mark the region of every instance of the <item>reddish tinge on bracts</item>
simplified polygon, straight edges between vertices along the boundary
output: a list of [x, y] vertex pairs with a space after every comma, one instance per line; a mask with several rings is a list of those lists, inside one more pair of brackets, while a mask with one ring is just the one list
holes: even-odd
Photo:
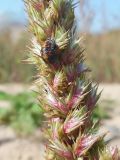
[[86, 65], [84, 55], [84, 49], [81, 44], [82, 39], [81, 37], [77, 38], [75, 33], [76, 29], [74, 10], [78, 4], [73, 0], [25, 0], [25, 3], [27, 10], [29, 22], [29, 30], [31, 35], [32, 33], [31, 45], [29, 48], [29, 57], [28, 59], [30, 63], [34, 64], [37, 69], [38, 73], [35, 83], [37, 87], [38, 97], [39, 102], [43, 109], [47, 121], [46, 124], [46, 130], [45, 132], [48, 142], [46, 146], [46, 154], [45, 159], [48, 160], [120, 160], [119, 152], [117, 148], [108, 148], [103, 140], [107, 133], [98, 134], [97, 125], [98, 123], [94, 122], [92, 117], [97, 102], [99, 98], [101, 93], [98, 93], [98, 85], [92, 83], [92, 79], [87, 78], [91, 71]]

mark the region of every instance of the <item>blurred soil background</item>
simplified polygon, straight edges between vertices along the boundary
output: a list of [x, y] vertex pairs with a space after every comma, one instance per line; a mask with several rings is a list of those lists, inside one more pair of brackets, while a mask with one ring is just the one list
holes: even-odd
[[[28, 50], [27, 46], [29, 46], [31, 37], [33, 37], [26, 30], [25, 26], [27, 22], [24, 23], [14, 19], [14, 20], [9, 18], [9, 24], [7, 19], [4, 23], [0, 21], [0, 90], [0, 160], [34, 160], [38, 159], [42, 160], [44, 153], [44, 147], [45, 141], [42, 134], [42, 127], [44, 119], [43, 112], [41, 108], [37, 103], [37, 95], [33, 93], [31, 88], [34, 77], [36, 73], [34, 66], [26, 64], [24, 60], [27, 59]], [[97, 104], [98, 108], [94, 113], [94, 119], [101, 119], [101, 123], [100, 132], [105, 131], [109, 131], [108, 136], [106, 139], [106, 143], [116, 146], [116, 145], [120, 147], [120, 43], [120, 27], [111, 27], [108, 22], [111, 16], [115, 24], [115, 21], [119, 22], [120, 17], [113, 14], [109, 15], [107, 11], [104, 0], [101, 1], [101, 11], [99, 15], [101, 16], [101, 31], [93, 31], [94, 26], [97, 13], [95, 10], [95, 6], [92, 6], [91, 1], [81, 0], [79, 8], [76, 12], [77, 21], [79, 29], [77, 31], [79, 36], [85, 36], [84, 44], [86, 49], [85, 53], [86, 55], [86, 64], [92, 69], [92, 73], [93, 81], [100, 83], [99, 91], [103, 90], [101, 98]], [[5, 18], [3, 15], [1, 19]]]

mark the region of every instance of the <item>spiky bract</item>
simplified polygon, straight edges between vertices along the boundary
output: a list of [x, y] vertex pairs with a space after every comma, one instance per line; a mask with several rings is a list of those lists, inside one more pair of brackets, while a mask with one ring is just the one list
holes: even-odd
[[92, 114], [96, 104], [101, 94], [97, 94], [98, 85], [93, 85], [91, 81], [87, 79], [87, 74], [90, 70], [84, 63], [84, 54], [83, 56], [84, 48], [80, 45], [81, 39], [75, 39], [75, 20], [74, 9], [76, 5], [73, 0], [27, 0], [25, 1], [29, 18], [29, 30], [33, 35], [32, 44], [30, 48], [30, 52], [29, 61], [37, 66], [38, 74], [36, 82], [39, 101], [44, 110], [48, 121], [47, 136], [49, 142], [47, 146], [46, 156], [46, 160], [119, 160], [118, 152], [115, 150], [113, 154], [110, 155], [105, 146], [103, 139], [106, 134], [99, 135], [96, 131], [95, 125], [92, 119]]

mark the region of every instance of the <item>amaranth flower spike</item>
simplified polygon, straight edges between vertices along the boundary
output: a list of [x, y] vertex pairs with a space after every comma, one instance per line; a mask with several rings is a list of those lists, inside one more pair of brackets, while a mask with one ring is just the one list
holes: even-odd
[[73, 0], [25, 0], [25, 3], [27, 10], [29, 18], [29, 31], [32, 33], [33, 37], [31, 41], [32, 45], [30, 47], [29, 62], [35, 65], [37, 69], [38, 73], [36, 83], [39, 101], [44, 110], [47, 121], [46, 128], [47, 128], [45, 133], [47, 134], [48, 142], [46, 149], [46, 160], [120, 160], [119, 152], [117, 148], [111, 150], [107, 149], [107, 147], [104, 142], [104, 138], [105, 134], [99, 135], [98, 136], [97, 129], [93, 129], [93, 126], [96, 126], [93, 121], [92, 116], [95, 107], [100, 95], [97, 91], [99, 85], [93, 85], [91, 80], [87, 80], [87, 75], [90, 70], [85, 64], [84, 49], [81, 45], [81, 37], [78, 39], [75, 38], [75, 17], [74, 10], [77, 5]]

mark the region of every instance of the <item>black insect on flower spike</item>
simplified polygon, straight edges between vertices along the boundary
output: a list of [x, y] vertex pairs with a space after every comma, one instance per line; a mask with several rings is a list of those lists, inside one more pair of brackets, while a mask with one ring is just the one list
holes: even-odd
[[41, 53], [42, 51], [42, 56], [45, 60], [49, 60], [52, 56], [53, 59], [55, 55], [56, 58], [56, 56], [58, 53], [57, 54], [58, 47], [54, 39], [48, 38], [45, 42], [44, 48], [43, 46]]

